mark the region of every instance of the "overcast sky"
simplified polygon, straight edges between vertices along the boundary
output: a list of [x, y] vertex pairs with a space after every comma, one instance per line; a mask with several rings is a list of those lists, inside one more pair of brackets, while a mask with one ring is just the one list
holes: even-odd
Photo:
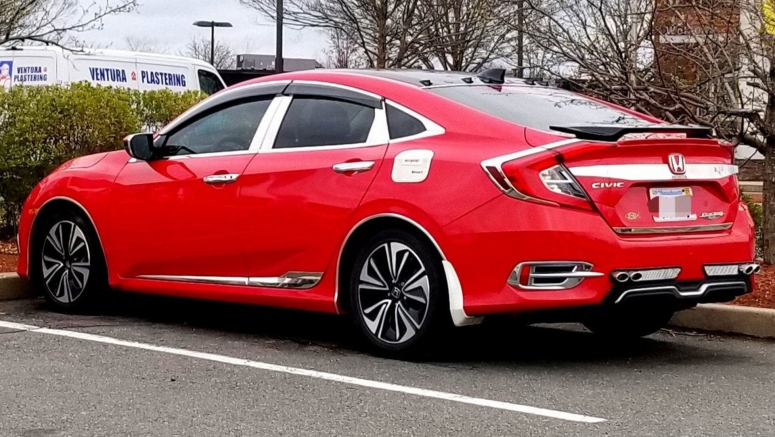
[[[248, 53], [259, 54], [275, 54], [275, 24], [257, 11], [242, 5], [238, 0], [140, 0], [140, 5], [135, 12], [105, 18], [103, 30], [81, 33], [76, 37], [87, 43], [97, 44], [101, 47], [117, 49], [127, 49], [127, 38], [139, 39], [151, 43], [157, 51], [172, 54], [178, 54], [192, 37], [210, 37], [210, 29], [193, 27], [192, 22], [199, 20], [232, 22], [233, 28], [216, 29], [216, 41], [227, 42], [236, 54]], [[284, 34], [284, 57], [324, 59], [323, 51], [326, 46], [324, 33], [311, 29], [299, 31], [286, 28]], [[85, 6], [93, 4], [95, 0], [78, 0]]]

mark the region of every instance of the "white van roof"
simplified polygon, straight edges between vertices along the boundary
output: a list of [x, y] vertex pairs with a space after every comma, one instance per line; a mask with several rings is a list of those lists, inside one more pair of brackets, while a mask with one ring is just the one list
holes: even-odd
[[17, 46], [13, 48], [3, 49], [5, 50], [22, 52], [27, 51], [44, 51], [55, 52], [64, 55], [74, 54], [81, 55], [107, 56], [121, 58], [137, 58], [162, 61], [171, 61], [177, 63], [185, 63], [207, 68], [214, 69], [213, 65], [195, 58], [180, 56], [152, 53], [104, 49], [79, 49], [67, 50], [60, 47], [52, 46]]

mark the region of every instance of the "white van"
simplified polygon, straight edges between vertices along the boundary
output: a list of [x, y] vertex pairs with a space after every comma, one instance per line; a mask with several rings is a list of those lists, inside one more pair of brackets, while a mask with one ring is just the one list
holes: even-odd
[[76, 82], [86, 81], [96, 85], [120, 87], [143, 91], [150, 90], [169, 89], [175, 91], [197, 90], [212, 94], [224, 88], [225, 84], [215, 68], [205, 62], [191, 58], [136, 52], [108, 50], [97, 50], [69, 51], [57, 47], [43, 46], [20, 46], [0, 51], [0, 91], [7, 90], [16, 85], [63, 85]]

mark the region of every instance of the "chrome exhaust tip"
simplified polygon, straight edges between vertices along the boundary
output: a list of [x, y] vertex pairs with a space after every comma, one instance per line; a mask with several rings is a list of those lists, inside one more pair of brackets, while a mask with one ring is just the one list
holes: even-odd
[[754, 272], [752, 273], [756, 274], [760, 273], [761, 269], [761, 265], [759, 265], [757, 264], [754, 269]]
[[761, 267], [757, 264], [744, 264], [739, 266], [739, 271], [745, 275], [749, 276], [760, 271]]
[[643, 279], [643, 274], [640, 272], [635, 272], [630, 275], [630, 279], [635, 282], [637, 282]]
[[617, 282], [624, 283], [630, 280], [630, 274], [627, 272], [615, 272], [613, 276], [614, 276], [614, 278]]

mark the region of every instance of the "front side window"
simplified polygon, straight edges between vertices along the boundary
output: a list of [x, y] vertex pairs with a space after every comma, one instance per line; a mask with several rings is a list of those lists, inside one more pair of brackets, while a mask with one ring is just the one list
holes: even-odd
[[228, 152], [248, 150], [251, 144], [259, 125], [273, 99], [267, 99], [241, 103], [218, 110], [194, 121], [169, 136], [165, 144], [167, 146], [178, 148], [177, 155]]
[[615, 108], [564, 90], [529, 86], [516, 86], [499, 85], [495, 86], [462, 86], [431, 88], [429, 91], [491, 115], [524, 126], [550, 132], [550, 126], [607, 125], [615, 124], [632, 126], [647, 125], [652, 123]]
[[350, 102], [320, 97], [295, 97], [291, 103], [278, 133], [274, 148], [278, 149], [285, 148], [314, 147], [323, 146], [357, 144], [366, 142], [375, 118], [375, 108]]
[[209, 95], [216, 93], [224, 88], [222, 81], [216, 75], [211, 72], [204, 70], [198, 70], [198, 77], [201, 91]]

